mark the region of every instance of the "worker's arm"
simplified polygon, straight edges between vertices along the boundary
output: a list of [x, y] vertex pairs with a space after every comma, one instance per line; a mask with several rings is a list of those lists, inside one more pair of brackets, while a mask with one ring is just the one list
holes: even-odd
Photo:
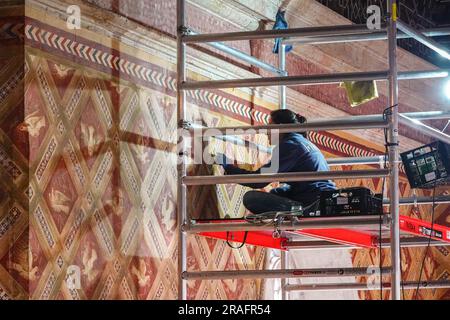
[[[264, 168], [264, 173], [276, 173], [289, 172], [295, 164], [298, 159], [299, 155], [299, 150], [294, 144], [290, 143], [283, 143], [278, 147], [274, 149], [273, 153], [275, 156], [278, 152], [278, 166], [272, 168], [274, 157], [270, 162], [263, 166], [259, 169], [255, 171], [250, 171], [243, 169], [237, 167], [233, 165], [231, 161], [223, 155], [218, 155], [219, 159], [221, 156], [222, 160], [221, 163], [227, 175], [257, 174], [260, 174]], [[242, 184], [241, 185], [255, 189], [261, 189], [267, 186], [270, 182], [266, 183]]]
[[[226, 175], [239, 175], [254, 174], [258, 174], [261, 172], [261, 168], [255, 171], [251, 171], [243, 169], [240, 168], [233, 164], [235, 162], [233, 161], [222, 154], [218, 154], [216, 157], [216, 163], [221, 164], [224, 169]], [[241, 183], [240, 185], [248, 187], [254, 189], [261, 189], [267, 186], [270, 183], [251, 184], [247, 184]], [[271, 163], [269, 162], [269, 164], [264, 165], [267, 166]]]

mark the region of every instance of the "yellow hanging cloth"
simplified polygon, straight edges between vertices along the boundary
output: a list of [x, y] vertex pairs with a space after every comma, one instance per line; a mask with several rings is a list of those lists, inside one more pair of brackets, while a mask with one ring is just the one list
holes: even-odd
[[351, 82], [345, 82], [340, 86], [346, 89], [349, 101], [352, 107], [356, 107], [373, 100], [379, 98], [376, 82], [374, 81], [353, 81]]

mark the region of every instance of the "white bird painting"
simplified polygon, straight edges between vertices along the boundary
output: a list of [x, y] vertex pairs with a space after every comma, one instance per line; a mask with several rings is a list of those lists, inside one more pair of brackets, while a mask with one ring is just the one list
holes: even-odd
[[94, 126], [86, 125], [83, 123], [81, 123], [81, 133], [83, 144], [87, 147], [88, 155], [91, 157], [96, 153], [100, 145], [101, 140], [101, 136], [97, 134], [96, 134]]
[[37, 265], [33, 267], [34, 262], [34, 258], [31, 250], [28, 249], [24, 250], [20, 250], [17, 255], [13, 255], [17, 258], [11, 264], [11, 268], [19, 273], [20, 276], [25, 279], [31, 281], [35, 281], [37, 278], [39, 270]]
[[42, 128], [46, 127], [46, 120], [44, 116], [38, 116], [38, 111], [36, 111], [26, 117], [25, 119], [18, 127], [19, 130], [24, 132], [28, 132], [29, 135], [33, 137], [38, 137]]
[[133, 264], [132, 270], [132, 274], [136, 275], [137, 279], [138, 279], [138, 283], [140, 287], [145, 287], [150, 279], [150, 275], [147, 274], [147, 266], [145, 260], [142, 258], [140, 258], [139, 261], [139, 269], [134, 266]]
[[161, 211], [162, 217], [162, 222], [166, 229], [168, 231], [172, 230], [172, 229], [176, 223], [176, 220], [172, 218], [172, 214], [175, 212], [175, 207], [173, 201], [167, 196], [166, 196], [163, 202], [163, 206]]
[[95, 261], [96, 262], [98, 258], [97, 253], [95, 249], [90, 247], [91, 246], [87, 246], [87, 248], [83, 250], [82, 257], [82, 262], [83, 266], [82, 270], [82, 274], [87, 277], [87, 282], [91, 282], [94, 280], [98, 273], [98, 271], [94, 269], [95, 265]]
[[49, 198], [51, 207], [55, 212], [60, 213], [69, 214], [70, 210], [68, 203], [72, 200], [62, 192], [54, 189], [52, 188]]
[[67, 77], [67, 76], [71, 70], [75, 70], [74, 69], [64, 65], [60, 64], [55, 64], [55, 67], [56, 73], [59, 78], [63, 78]]
[[114, 194], [111, 199], [106, 202], [106, 205], [110, 207], [113, 211], [116, 216], [121, 216], [124, 212], [125, 206], [124, 208], [125, 197], [123, 191], [119, 188]]
[[147, 148], [146, 146], [142, 144], [143, 142], [143, 138], [142, 140], [141, 138], [141, 144], [133, 145], [134, 152], [135, 152], [138, 159], [141, 163], [142, 165], [146, 165], [150, 160], [148, 156]]

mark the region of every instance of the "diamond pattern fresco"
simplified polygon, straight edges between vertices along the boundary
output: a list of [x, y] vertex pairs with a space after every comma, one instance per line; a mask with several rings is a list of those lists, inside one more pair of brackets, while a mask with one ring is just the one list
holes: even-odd
[[55, 169], [51, 175], [50, 181], [43, 195], [52, 218], [60, 233], [72, 212], [72, 210], [77, 199], [77, 194], [66, 165], [63, 158], [60, 158]]

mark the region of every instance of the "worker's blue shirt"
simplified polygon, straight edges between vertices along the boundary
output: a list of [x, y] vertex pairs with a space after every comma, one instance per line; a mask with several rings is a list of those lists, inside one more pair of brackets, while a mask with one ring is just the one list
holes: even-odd
[[[283, 136], [280, 144], [274, 148], [272, 160], [260, 169], [254, 172], [249, 171], [238, 168], [232, 165], [224, 165], [226, 174], [247, 174], [270, 173], [301, 172], [308, 172], [329, 171], [329, 167], [324, 156], [318, 148], [301, 134], [297, 133], [290, 133]], [[329, 180], [323, 180], [321, 181], [299, 182], [290, 182], [281, 187], [274, 189], [270, 192], [275, 194], [305, 203], [311, 202], [311, 194], [318, 195], [321, 191], [336, 190], [335, 184]], [[242, 185], [256, 189], [263, 188], [269, 184], [244, 184]], [[278, 163], [278, 166], [271, 165]], [[279, 159], [277, 160], [277, 154]]]

